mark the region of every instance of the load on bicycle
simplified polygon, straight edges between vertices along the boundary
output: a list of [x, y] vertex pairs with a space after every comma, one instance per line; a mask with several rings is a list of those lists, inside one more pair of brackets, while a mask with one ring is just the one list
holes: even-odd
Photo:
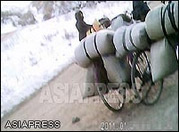
[[[102, 18], [100, 22], [95, 21], [93, 25], [89, 26], [86, 36], [81, 40], [80, 45], [76, 48], [75, 53], [76, 63], [80, 66], [87, 69], [86, 83], [91, 83], [91, 85], [86, 85], [83, 97], [84, 98], [96, 95], [100, 96], [106, 106], [113, 111], [119, 111], [123, 107], [124, 103], [129, 102], [137, 103], [142, 102], [147, 105], [152, 105], [158, 100], [161, 94], [163, 86], [163, 79], [174, 72], [178, 69], [178, 65], [176, 53], [176, 49], [178, 42], [178, 1], [170, 2], [166, 5], [164, 5], [149, 11], [146, 7], [146, 16], [142, 17], [142, 21], [135, 21], [131, 19], [125, 14], [121, 14], [117, 16], [112, 20]], [[108, 95], [114, 99], [111, 101]]]

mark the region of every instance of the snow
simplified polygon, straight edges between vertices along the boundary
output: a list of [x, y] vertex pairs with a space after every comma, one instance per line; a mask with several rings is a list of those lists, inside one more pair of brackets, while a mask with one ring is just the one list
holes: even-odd
[[14, 31], [18, 29], [12, 25], [14, 24], [10, 23], [7, 22], [7, 24], [1, 24], [1, 34]]
[[[11, 36], [1, 40], [1, 118], [8, 112], [21, 102], [43, 86], [55, 76], [59, 74], [61, 70], [69, 65], [74, 62], [74, 51], [76, 47], [79, 43], [78, 38], [78, 33], [75, 24], [76, 21], [74, 15], [76, 11], [71, 11], [70, 13], [56, 17], [47, 21], [39, 21], [39, 23], [34, 25], [30, 25], [22, 28], [16, 28], [12, 26], [1, 25], [4, 32], [1, 31], [1, 37], [2, 39], [2, 33], [13, 32], [6, 34]], [[84, 14], [85, 20], [88, 24], [92, 24], [95, 19], [100, 19], [105, 15], [111, 19], [117, 15], [124, 12], [126, 10], [131, 11], [132, 7], [131, 1], [126, 2], [122, 1], [118, 2], [111, 2], [103, 2], [97, 5], [97, 7], [91, 8], [83, 8], [82, 10]], [[8, 7], [8, 9], [14, 9], [14, 7]], [[27, 2], [24, 6], [28, 6]], [[22, 4], [16, 4], [20, 6]], [[24, 7], [18, 7], [22, 9]]]
[[32, 1], [1, 1], [1, 10], [6, 11], [11, 10], [16, 11], [20, 11], [18, 10], [23, 11], [26, 9], [27, 9], [27, 8], [31, 2]]

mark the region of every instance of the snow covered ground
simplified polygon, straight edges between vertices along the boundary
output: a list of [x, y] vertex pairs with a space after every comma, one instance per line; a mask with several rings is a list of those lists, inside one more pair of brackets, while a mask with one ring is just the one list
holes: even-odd
[[[45, 21], [39, 23], [34, 25], [31, 25], [20, 28], [13, 27], [13, 25], [7, 24], [8, 25], [1, 24], [1, 63], [1, 118], [9, 111], [15, 106], [17, 105], [45, 84], [61, 71], [65, 67], [74, 62], [74, 51], [75, 47], [79, 44], [78, 37], [78, 33], [75, 26], [76, 21], [74, 15], [76, 11], [71, 11], [70, 13]], [[111, 19], [120, 13], [124, 13], [127, 9], [130, 12], [132, 9], [132, 3], [129, 1], [126, 2], [122, 1], [107, 1], [99, 4], [94, 8], [83, 8], [82, 10], [84, 14], [84, 19], [88, 24], [92, 24], [95, 19], [99, 19], [105, 16], [109, 17]], [[1, 9], [6, 9], [11, 10], [15, 5], [11, 5], [8, 7], [7, 3], [2, 2]], [[10, 32], [13, 31], [13, 33], [11, 33], [11, 37], [2, 38], [2, 33]], [[28, 3], [24, 4], [24, 9], [28, 4]], [[15, 3], [16, 5], [20, 5], [16, 2]], [[21, 9], [22, 7], [18, 7]]]

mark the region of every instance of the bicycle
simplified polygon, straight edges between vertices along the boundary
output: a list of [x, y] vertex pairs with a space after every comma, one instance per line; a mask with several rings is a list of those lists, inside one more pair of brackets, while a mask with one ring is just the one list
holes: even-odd
[[[162, 92], [163, 86], [163, 79], [159, 81], [155, 82], [152, 81], [151, 68], [149, 54], [149, 50], [143, 50], [145, 51], [140, 51], [131, 53], [132, 55], [132, 59], [130, 60], [129, 61], [131, 68], [131, 80], [132, 86], [128, 88], [131, 89], [134, 91], [134, 97], [132, 101], [135, 103], [139, 103], [141, 102], [146, 105], [152, 105], [156, 103], [159, 99]], [[123, 108], [127, 95], [126, 93], [128, 89], [126, 87], [125, 82], [123, 86], [123, 84], [118, 87], [112, 88], [107, 85], [106, 87], [107, 89], [105, 93], [104, 92], [100, 92], [102, 91], [100, 87], [97, 86], [97, 90], [100, 97], [108, 109], [114, 112], [118, 112], [119, 111]], [[100, 76], [106, 76], [104, 75], [100, 75], [101, 73], [97, 65], [95, 65], [95, 76], [94, 74], [95, 82], [96, 84], [100, 83]], [[115, 97], [115, 101], [118, 100], [118, 102], [110, 102], [108, 95], [109, 96]], [[117, 95], [111, 95], [115, 93], [119, 94]]]
[[[134, 98], [133, 98], [128, 102], [138, 103], [142, 103], [146, 105], [154, 105], [159, 99], [161, 95], [163, 88], [163, 77], [162, 79], [155, 82], [153, 82], [152, 77], [151, 67], [150, 56], [150, 48], [147, 49], [138, 51], [134, 51], [130, 53], [129, 53], [132, 57], [127, 61], [130, 65], [131, 70], [130, 77], [130, 83], [123, 82], [117, 86], [112, 87], [107, 85], [111, 83], [110, 82], [108, 78], [108, 82], [105, 82], [105, 93], [103, 89], [103, 88], [97, 85], [96, 86], [99, 95], [103, 102], [110, 111], [116, 112], [120, 111], [123, 107], [127, 97], [127, 92], [132, 91], [133, 93]], [[94, 72], [95, 83], [97, 84], [101, 83], [101, 77], [103, 76], [107, 77], [106, 73], [102, 73], [100, 72], [102, 67], [98, 67], [97, 63], [94, 60], [95, 74]], [[101, 62], [104, 67], [103, 61], [101, 56], [99, 54], [99, 59]], [[116, 100], [112, 102], [109, 98], [110, 96], [114, 98]]]

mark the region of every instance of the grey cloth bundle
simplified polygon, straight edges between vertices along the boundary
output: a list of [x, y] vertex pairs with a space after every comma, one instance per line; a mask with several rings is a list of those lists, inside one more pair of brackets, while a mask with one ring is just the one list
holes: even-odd
[[97, 32], [91, 34], [82, 40], [80, 44], [75, 50], [75, 58], [78, 65], [82, 67], [87, 68], [90, 63], [91, 63], [92, 59], [100, 56], [101, 55], [109, 54], [113, 54], [115, 53], [115, 49], [113, 43], [113, 37], [114, 31], [109, 30], [105, 29], [106, 30], [101, 30]]
[[151, 58], [151, 64], [152, 78], [154, 82], [159, 80], [173, 73], [178, 67], [177, 59], [175, 53], [175, 52], [169, 43], [170, 42], [175, 47], [177, 43], [177, 42], [174, 38], [173, 40], [173, 36], [170, 36], [169, 41], [166, 38], [164, 38], [158, 41], [153, 44], [152, 44], [150, 52]]
[[[146, 26], [146, 30], [148, 35], [150, 39], [155, 40], [159, 40], [165, 36], [163, 30], [166, 30], [167, 35], [171, 34], [177, 31], [178, 29], [178, 1], [174, 1], [176, 2], [171, 2], [171, 4], [167, 5], [163, 5], [150, 11], [147, 15], [145, 20]], [[162, 24], [164, 25], [162, 28]], [[163, 29], [164, 28], [166, 29]]]
[[133, 22], [132, 21], [130, 22], [125, 21], [122, 16], [119, 15], [119, 16], [112, 21], [111, 25], [111, 29], [115, 31], [120, 27], [124, 26], [128, 26], [132, 24]]
[[108, 78], [110, 82], [115, 83], [129, 82], [130, 80], [130, 67], [128, 63], [127, 64], [127, 59], [125, 58], [121, 59], [117, 58], [113, 55], [109, 55], [105, 56], [102, 56], [103, 61], [105, 69], [106, 69]]
[[148, 37], [147, 33], [145, 29], [145, 24], [144, 22], [140, 22], [142, 23], [133, 24], [129, 26], [124, 26], [118, 29], [114, 34], [113, 40], [115, 48], [116, 48], [117, 52], [117, 57], [119, 57], [121, 58], [128, 54], [129, 51], [134, 51], [143, 50], [149, 47], [149, 44]]
[[84, 89], [82, 90], [84, 90], [82, 95], [84, 100], [85, 98], [93, 96], [98, 95], [97, 88], [96, 90], [94, 76], [94, 72], [93, 68], [94, 70], [94, 65], [92, 64], [88, 66], [85, 80]]

